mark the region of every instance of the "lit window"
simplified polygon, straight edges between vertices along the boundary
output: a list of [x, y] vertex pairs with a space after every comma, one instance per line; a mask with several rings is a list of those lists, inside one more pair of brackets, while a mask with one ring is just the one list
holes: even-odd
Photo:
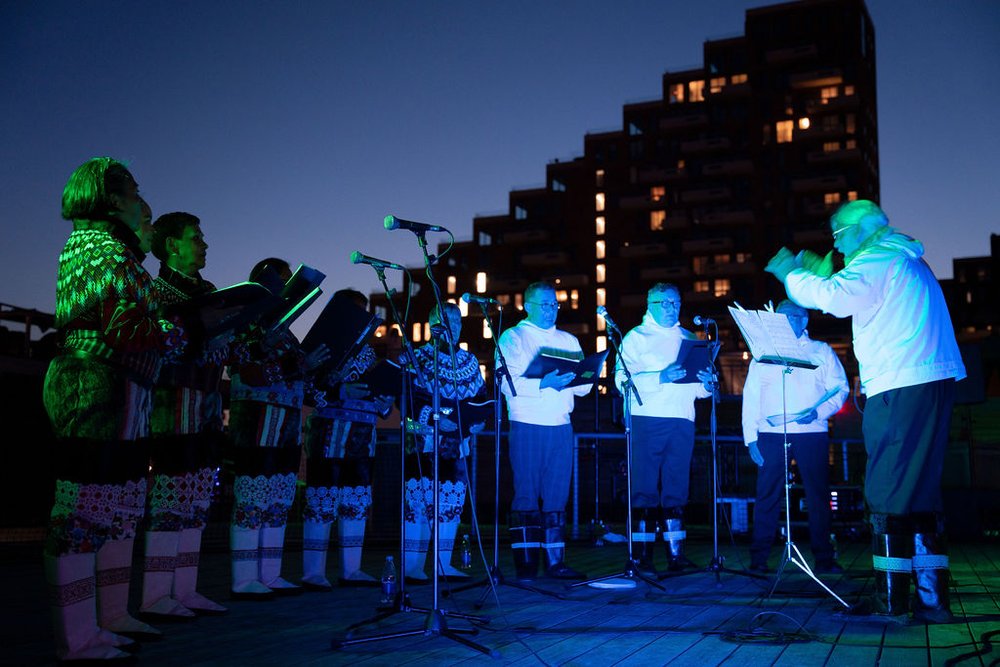
[[602, 306], [606, 305], [606, 288], [598, 288], [596, 291], [596, 300], [598, 306]]
[[469, 309], [469, 304], [463, 300], [460, 299], [457, 304], [462, 317], [467, 317]]
[[523, 294], [515, 294], [515, 306], [518, 311], [523, 310]]
[[476, 289], [478, 293], [484, 293], [487, 288], [487, 274], [484, 272], [478, 272], [476, 275]]
[[858, 195], [857, 191], [849, 191], [847, 197], [848, 201], [856, 201], [858, 197]]
[[840, 150], [840, 141], [834, 141], [832, 142], [824, 142], [823, 147], [823, 152], [835, 152]]
[[422, 323], [413, 323], [413, 341], [418, 343], [422, 341]]
[[607, 349], [607, 336], [598, 336], [596, 339], [596, 351], [601, 352]]
[[707, 293], [710, 288], [710, 284], [708, 280], [700, 280], [694, 282], [694, 291], [698, 293]]
[[561, 181], [553, 178], [552, 183], [552, 190], [556, 192], [562, 192], [566, 191], [566, 185]]
[[704, 80], [690, 81], [688, 85], [689, 91], [689, 101], [693, 102], [704, 101]]
[[380, 325], [382, 326], [377, 327], [375, 331], [375, 338], [381, 338], [386, 335], [387, 329], [385, 325]]
[[854, 95], [855, 91], [855, 87], [852, 85], [845, 85], [844, 88], [844, 95], [846, 96], [850, 96]]
[[841, 196], [839, 192], [833, 193], [824, 193], [824, 202], [827, 206], [831, 206], [836, 204], [841, 201]]
[[629, 125], [629, 136], [638, 136], [643, 134], [642, 129], [634, 123], [630, 122]]
[[490, 235], [488, 233], [480, 231], [478, 236], [479, 242], [477, 243], [481, 246], [487, 246], [491, 245], [492, 240]]
[[556, 300], [561, 303], [565, 302], [568, 298], [568, 294], [566, 290], [556, 290]]
[[603, 187], [604, 185], [605, 174], [605, 170], [601, 169], [595, 170], [595, 185], [598, 187]]
[[780, 121], [776, 123], [776, 138], [778, 143], [786, 143], [792, 141], [793, 121], [789, 120], [784, 121]]
[[[484, 363], [479, 365], [481, 375], [485, 379], [487, 372], [487, 367]], [[464, 348], [462, 349], [466, 349], [468, 348]]]
[[484, 339], [488, 339], [492, 338], [492, 332], [490, 328], [490, 324], [488, 318], [484, 318], [482, 325], [482, 336]]
[[721, 92], [726, 83], [726, 77], [714, 77], [710, 79], [710, 91], [712, 94]]
[[798, 120], [798, 128], [801, 130], [807, 130], [810, 126], [810, 122], [809, 118], [805, 117]]
[[709, 265], [708, 258], [706, 257], [692, 257], [692, 269], [695, 274], [698, 275], [704, 274]]
[[595, 231], [596, 235], [605, 235], [605, 227], [606, 221], [604, 216], [597, 216], [595, 219]]
[[821, 89], [820, 93], [822, 104], [827, 104], [829, 100], [838, 96], [838, 91], [837, 87], [833, 86], [834, 87], [825, 87]]
[[463, 341], [458, 343], [461, 350], [468, 350], [468, 343]]
[[745, 83], [749, 80], [747, 74], [733, 74], [730, 80], [731, 84], [740, 84]]
[[597, 259], [605, 259], [605, 253], [606, 245], [604, 240], [596, 240], [596, 250], [595, 254]]
[[579, 308], [579, 291], [575, 289], [570, 291], [570, 305], [571, 309], [575, 310]]
[[655, 202], [659, 202], [664, 198], [666, 193], [664, 186], [655, 186], [650, 189], [650, 199]]
[[457, 284], [457, 280], [455, 276], [448, 276], [447, 281], [447, 294], [453, 294], [456, 292]]
[[751, 253], [736, 253], [736, 263], [746, 263], [750, 261], [751, 257]]
[[604, 264], [597, 264], [595, 270], [597, 283], [604, 283], [606, 279], [606, 268]]
[[520, 206], [515, 206], [515, 220], [523, 220], [527, 218], [527, 211], [524, 207]]
[[971, 291], [967, 291], [966, 294], [966, 301], [967, 305], [972, 303], [972, 295]]
[[685, 160], [683, 159], [678, 159], [677, 164], [677, 170], [683, 170], [685, 167]]
[[654, 231], [659, 231], [664, 229], [665, 225], [666, 211], [650, 211], [649, 218], [650, 229]]
[[849, 134], [855, 134], [856, 130], [856, 118], [855, 114], [848, 114], [846, 117], [846, 132]]
[[851, 150], [855, 149], [857, 145], [856, 140], [854, 139], [848, 139], [845, 143], [846, 149]]
[[605, 193], [601, 192], [595, 193], [595, 210], [600, 212], [605, 210]]
[[731, 260], [731, 256], [728, 254], [718, 254], [713, 257], [714, 263], [719, 264], [728, 264]]
[[497, 294], [496, 297], [500, 305], [510, 305], [510, 295], [506, 294]]
[[423, 325], [423, 336], [424, 340], [431, 340], [430, 327], [429, 323], [424, 322]]
[[606, 323], [603, 317], [597, 314], [596, 319], [596, 331], [606, 331]]
[[730, 291], [731, 287], [729, 279], [717, 279], [715, 282], [714, 296], [719, 297], [727, 295]]
[[684, 83], [678, 83], [676, 84], [671, 84], [668, 89], [669, 103], [680, 103], [684, 101]]

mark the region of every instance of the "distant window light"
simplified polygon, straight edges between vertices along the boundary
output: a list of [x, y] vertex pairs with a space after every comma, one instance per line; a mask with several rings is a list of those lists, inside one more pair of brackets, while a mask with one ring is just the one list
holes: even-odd
[[605, 210], [605, 193], [599, 192], [595, 194], [595, 211], [601, 212]]
[[447, 294], [453, 294], [456, 292], [457, 284], [457, 280], [456, 276], [451, 275], [447, 277]]
[[726, 77], [714, 77], [710, 79], [709, 85], [710, 91], [713, 94], [721, 92], [726, 84]]
[[847, 96], [851, 96], [855, 94], [855, 86], [853, 85], [845, 85], [844, 88], [844, 95]]
[[710, 282], [707, 280], [700, 280], [694, 282], [694, 291], [697, 293], [705, 293], [709, 292], [710, 288]]
[[387, 317], [387, 307], [383, 306], [376, 306], [374, 309], [374, 314], [380, 319], [384, 321]]
[[748, 82], [748, 75], [744, 73], [742, 74], [735, 74], [731, 76], [730, 82], [733, 84], [740, 84]]
[[704, 101], [704, 88], [705, 82], [702, 80], [697, 80], [688, 82], [689, 97], [689, 101], [694, 102]]
[[375, 331], [375, 338], [381, 338], [385, 336], [387, 332], [387, 328], [385, 325], [378, 326]]
[[810, 119], [807, 117], [803, 117], [798, 120], [798, 128], [801, 130], [807, 130], [810, 126]]
[[731, 260], [731, 255], [727, 253], [728, 254], [718, 254], [714, 255], [713, 260], [714, 264], [728, 264]]
[[662, 231], [665, 227], [666, 211], [661, 210], [659, 211], [651, 211], [649, 215], [649, 222], [650, 230], [655, 231]]
[[468, 343], [463, 341], [462, 341], [460, 342], [459, 343], [459, 348], [463, 350], [468, 350]]
[[677, 168], [678, 170], [682, 170], [684, 169], [686, 164], [684, 159], [678, 159], [677, 162]]
[[779, 121], [776, 124], [776, 138], [778, 143], [786, 143], [792, 141], [793, 125], [793, 121], [789, 120]]
[[570, 291], [570, 306], [573, 311], [579, 308], [579, 290], [574, 289]]
[[606, 280], [606, 268], [604, 264], [597, 264], [595, 268], [596, 280], [597, 283], [604, 283]]
[[596, 235], [600, 236], [605, 234], [606, 220], [604, 216], [597, 216], [595, 219], [595, 231]]
[[481, 246], [489, 246], [492, 244], [492, 240], [491, 235], [485, 232], [480, 231], [478, 235], [478, 244]]
[[820, 95], [822, 104], [827, 104], [830, 99], [838, 97], [838, 89], [835, 85], [830, 87], [825, 87], [820, 90]]
[[833, 193], [824, 193], [824, 204], [829, 207], [839, 203], [841, 200], [841, 195], [838, 191]]
[[519, 311], [523, 310], [523, 294], [516, 294], [514, 298], [515, 308]]
[[476, 289], [478, 293], [484, 293], [487, 288], [487, 274], [484, 272], [478, 272], [476, 275]]
[[751, 260], [752, 254], [750, 253], [736, 253], [736, 263], [746, 263]]
[[492, 339], [492, 332], [490, 328], [490, 324], [488, 319], [484, 317], [482, 324], [482, 339]]
[[595, 172], [595, 185], [598, 187], [603, 187], [605, 178], [605, 169], [597, 169]]
[[414, 333], [412, 335], [413, 341], [418, 343], [422, 341], [422, 332], [423, 328], [421, 323], [414, 323], [412, 328]]
[[634, 123], [630, 122], [628, 129], [630, 136], [639, 136], [643, 134], [642, 129]]
[[523, 220], [527, 219], [528, 215], [527, 211], [523, 206], [515, 205], [515, 220]]
[[849, 139], [845, 141], [845, 146], [847, 150], [851, 150], [856, 149], [857, 145], [856, 139]]
[[846, 129], [847, 134], [856, 134], [856, 118], [855, 114], [847, 114], [845, 123]]
[[830, 142], [824, 142], [823, 147], [823, 152], [835, 152], [840, 150], [840, 141], [832, 141]]
[[606, 252], [606, 244], [604, 240], [597, 240], [595, 250], [595, 259], [604, 259]]
[[972, 293], [971, 291], [967, 291], [965, 297], [967, 298], [965, 299], [967, 304], [971, 304], [972, 302]]
[[596, 301], [598, 306], [602, 306], [606, 305], [606, 288], [597, 288], [596, 293]]
[[509, 294], [497, 294], [496, 297], [500, 305], [509, 305], [511, 302], [511, 298]]
[[666, 193], [665, 186], [654, 186], [650, 188], [650, 199], [655, 202], [659, 202], [665, 197]]
[[598, 336], [596, 339], [596, 351], [601, 352], [607, 349], [607, 336]]
[[848, 201], [856, 201], [858, 198], [858, 193], [859, 192], [851, 190], [853, 191], [848, 191], [847, 196]]
[[552, 191], [557, 192], [562, 192], [566, 191], [566, 187], [565, 183], [557, 179], [552, 179]]
[[560, 303], [566, 302], [569, 297], [567, 290], [558, 290], [555, 292], [556, 296], [556, 300]]
[[[479, 366], [481, 375], [485, 378], [487, 373], [487, 368], [486, 364], [481, 363]], [[466, 349], [468, 348], [464, 348], [462, 349]]]
[[602, 316], [598, 315], [596, 317], [596, 331], [606, 331], [606, 322]]
[[702, 256], [692, 258], [692, 270], [695, 275], [700, 275], [705, 273], [709, 265], [709, 258]]
[[668, 95], [669, 103], [673, 104], [678, 103], [682, 103], [684, 100], [684, 93], [685, 87], [683, 83], [678, 83], [674, 84], [670, 84], [668, 88]]
[[459, 299], [457, 303], [461, 316], [464, 317], [468, 316], [469, 310], [469, 304], [463, 300]]
[[731, 288], [731, 284], [729, 279], [717, 279], [715, 282], [714, 297], [721, 297], [726, 295], [730, 293]]
[[431, 341], [430, 329], [430, 325], [426, 321], [423, 325], [423, 336], [424, 340]]

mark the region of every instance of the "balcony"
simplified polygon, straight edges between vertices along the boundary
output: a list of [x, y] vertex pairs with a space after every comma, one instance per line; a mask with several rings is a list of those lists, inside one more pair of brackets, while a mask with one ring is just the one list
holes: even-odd
[[857, 95], [841, 95], [841, 96], [808, 101], [806, 105], [806, 111], [810, 115], [827, 112], [836, 112], [854, 110], [859, 109], [859, 100]]
[[688, 153], [696, 153], [711, 152], [727, 150], [731, 149], [731, 140], [727, 137], [715, 137], [681, 142], [680, 147], [681, 152]]
[[734, 159], [715, 162], [707, 163], [702, 167], [702, 174], [706, 176], [737, 175], [745, 175], [752, 174], [754, 170], [754, 164], [752, 160], [748, 159]]
[[503, 243], [508, 244], [515, 244], [537, 242], [545, 241], [549, 239], [550, 235], [547, 230], [537, 229], [532, 230], [512, 231], [505, 231], [503, 235]]
[[686, 214], [670, 214], [665, 219], [663, 223], [663, 230], [680, 231], [687, 230], [690, 226], [690, 221]]
[[727, 277], [736, 276], [755, 275], [758, 271], [756, 264], [752, 262], [729, 262], [725, 263], [713, 264], [705, 271], [706, 275]]
[[636, 258], [649, 257], [666, 254], [668, 249], [666, 243], [647, 243], [645, 244], [635, 244], [619, 247], [618, 252], [619, 256], [623, 258]]
[[776, 65], [811, 59], [818, 55], [818, 47], [814, 44], [771, 50], [765, 53], [765, 61], [770, 65]]
[[552, 252], [532, 253], [521, 254], [521, 264], [524, 266], [536, 267], [559, 266], [566, 265], [569, 261], [570, 257], [568, 252], [560, 251], [550, 251]]
[[654, 199], [647, 195], [621, 197], [618, 203], [621, 210], [647, 210], [657, 208], [662, 208], [664, 204], [661, 199]]
[[816, 70], [789, 75], [789, 84], [791, 88], [797, 90], [802, 89], [833, 86], [843, 83], [843, 76], [840, 68], [828, 68], [826, 69]]
[[731, 238], [725, 237], [719, 238], [682, 241], [682, 252], [685, 254], [691, 254], [712, 253], [716, 251], [724, 251], [733, 249], [733, 242]]
[[709, 120], [707, 114], [690, 114], [692, 115], [674, 116], [661, 118], [659, 122], [659, 126], [662, 131], [697, 129], [708, 126]]
[[732, 197], [731, 189], [724, 187], [708, 188], [694, 190], [683, 191], [680, 196], [682, 202], [687, 203], [702, 203], [724, 201]]
[[691, 272], [689, 268], [685, 267], [649, 267], [640, 270], [640, 279], [648, 281], [677, 281], [690, 278]]
[[807, 163], [812, 164], [823, 164], [841, 162], [855, 161], [861, 159], [861, 151], [857, 148], [852, 149], [846, 149], [831, 151], [812, 151], [806, 154]]
[[791, 182], [791, 187], [792, 191], [797, 193], [810, 192], [834, 192], [848, 189], [846, 179], [843, 175], [835, 175], [800, 179], [796, 179]]
[[638, 175], [638, 180], [639, 184], [655, 184], [678, 180], [685, 177], [687, 174], [685, 168], [669, 168], [667, 169], [651, 169], [641, 170]]
[[753, 211], [746, 210], [740, 211], [730, 211], [714, 212], [703, 215], [700, 219], [700, 223], [704, 225], [714, 226], [729, 225], [751, 225], [755, 223], [755, 217]]

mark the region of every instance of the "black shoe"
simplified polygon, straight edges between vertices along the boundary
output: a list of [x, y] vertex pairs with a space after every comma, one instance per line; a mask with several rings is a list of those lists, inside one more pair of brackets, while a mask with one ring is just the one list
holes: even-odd
[[329, 584], [324, 585], [322, 584], [318, 584], [306, 581], [302, 581], [300, 585], [303, 591], [310, 592], [332, 592], [333, 586]]
[[912, 615], [913, 620], [920, 623], [933, 624], [947, 624], [957, 622], [954, 615], [948, 608], [937, 608], [935, 609], [917, 609], [913, 610]]
[[547, 568], [546, 571], [547, 576], [551, 578], [569, 580], [582, 580], [586, 578], [584, 574], [573, 569], [563, 562], [559, 562]]
[[816, 561], [816, 562], [813, 568], [813, 572], [819, 574], [843, 574], [845, 571], [843, 567], [834, 560], [830, 560]]
[[654, 577], [658, 575], [658, 573], [652, 561], [647, 559], [639, 559], [636, 563], [636, 570], [643, 575]]

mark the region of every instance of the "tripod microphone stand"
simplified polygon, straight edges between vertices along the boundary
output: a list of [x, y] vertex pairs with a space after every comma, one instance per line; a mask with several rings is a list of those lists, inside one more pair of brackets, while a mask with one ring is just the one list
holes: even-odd
[[[495, 484], [493, 538], [493, 560], [484, 580], [452, 588], [453, 593], [471, 589], [480, 586], [486, 586], [474, 607], [481, 609], [489, 594], [498, 584], [562, 599], [563, 595], [515, 581], [507, 581], [499, 567], [499, 532], [500, 494], [499, 490], [500, 476], [500, 450], [502, 421], [501, 388], [502, 383], [505, 378], [512, 396], [517, 395], [504, 357], [499, 345], [499, 337], [487, 312], [487, 304], [480, 302], [484, 320], [489, 328], [495, 351], [493, 382], [494, 400], [494, 478]], [[502, 329], [502, 310], [501, 313], [501, 324], [498, 328]]]
[[[439, 539], [438, 520], [440, 509], [439, 457], [441, 407], [437, 368], [438, 352], [434, 356], [434, 375], [432, 385], [428, 385], [420, 372], [413, 349], [405, 335], [406, 327], [392, 301], [392, 292], [385, 283], [383, 267], [374, 265], [386, 292], [395, 320], [400, 326], [401, 338], [422, 386], [432, 386], [433, 448], [433, 510], [434, 534], [432, 547], [435, 555], [432, 580], [433, 600], [431, 609], [423, 609], [410, 606], [408, 597], [405, 591], [405, 534], [400, 539], [402, 565], [399, 578], [400, 588], [395, 600], [395, 608], [350, 627], [349, 631], [366, 624], [380, 620], [398, 612], [421, 612], [426, 614], [424, 628], [365, 637], [351, 638], [351, 631], [344, 640], [332, 640], [331, 649], [335, 650], [352, 645], [390, 639], [414, 636], [443, 636], [492, 657], [500, 656], [496, 651], [471, 641], [462, 636], [479, 634], [476, 628], [449, 628], [446, 619], [447, 614], [467, 620], [486, 620], [474, 616], [443, 611], [439, 607], [439, 579], [437, 558]], [[405, 456], [406, 440], [405, 411], [401, 409], [401, 431], [400, 454], [401, 495], [400, 504], [401, 533], [405, 522]], [[415, 231], [424, 256], [426, 269], [430, 279], [431, 260], [427, 253], [424, 231]], [[439, 313], [446, 319], [436, 284], [431, 278]]]
[[785, 363], [782, 372], [783, 452], [785, 484], [785, 534], [786, 540], [781, 563], [776, 573], [775, 578], [767, 597], [768, 600], [774, 595], [784, 570], [788, 563], [795, 565], [846, 608], [850, 610], [850, 605], [819, 579], [813, 572], [792, 539], [791, 532], [790, 496], [791, 480], [789, 469], [789, 454], [790, 446], [787, 431], [786, 382], [786, 377], [791, 374], [793, 368], [791, 364]]
[[[660, 580], [679, 577], [704, 572], [710, 572], [714, 574], [717, 586], [721, 586], [721, 572], [760, 579], [767, 579], [761, 575], [725, 567], [725, 558], [721, 556], [719, 551], [718, 498], [719, 487], [718, 470], [717, 423], [718, 383], [714, 382], [712, 387], [710, 421], [710, 442], [712, 454], [712, 503], [713, 555], [708, 565], [704, 568], [687, 572], [669, 572], [659, 576]], [[721, 344], [718, 339], [718, 329], [716, 323], [715, 340], [709, 339], [709, 359], [715, 376], [715, 361]], [[706, 320], [705, 324], [706, 336], [708, 336], [708, 325], [713, 320]]]
[[601, 306], [597, 312], [605, 319], [609, 332], [608, 338], [611, 342], [626, 379], [623, 385], [624, 401], [624, 415], [626, 450], [626, 485], [627, 513], [626, 518], [627, 556], [624, 568], [618, 572], [567, 585], [567, 589], [571, 589], [611, 579], [638, 579], [664, 592], [664, 587], [640, 571], [633, 552], [632, 509], [632, 427], [631, 398], [633, 391], [637, 402], [641, 407], [642, 401], [631, 374], [621, 353], [621, 346], [612, 334], [617, 333], [620, 341], [621, 333]]

